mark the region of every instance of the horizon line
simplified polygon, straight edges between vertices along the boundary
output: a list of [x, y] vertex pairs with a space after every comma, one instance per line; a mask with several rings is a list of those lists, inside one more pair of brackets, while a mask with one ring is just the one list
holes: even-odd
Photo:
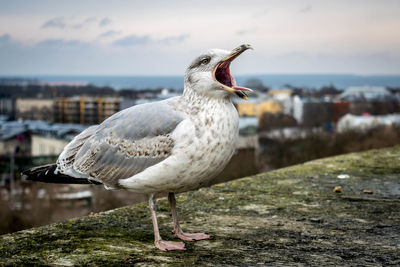
[[[88, 76], [99, 77], [103, 76], [122, 77], [183, 77], [185, 74], [0, 74], [0, 77], [19, 77], [50, 76]], [[369, 74], [355, 73], [248, 73], [246, 74], [235, 74], [236, 77], [243, 76], [248, 76], [275, 75], [279, 76], [288, 75], [312, 75], [319, 76], [317, 75], [324, 76], [322, 75], [338, 76], [342, 75], [349, 76], [400, 76], [400, 73], [373, 73]]]

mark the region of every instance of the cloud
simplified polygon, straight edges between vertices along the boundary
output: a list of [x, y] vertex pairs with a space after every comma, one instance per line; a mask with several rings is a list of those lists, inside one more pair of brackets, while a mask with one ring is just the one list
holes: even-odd
[[48, 39], [46, 40], [45, 40], [36, 44], [35, 46], [38, 47], [54, 48], [67, 47], [79, 47], [88, 46], [89, 44], [90, 43], [79, 41], [80, 40], [75, 40], [55, 39]]
[[61, 17], [57, 17], [59, 18], [54, 18], [47, 21], [40, 27], [42, 28], [57, 28], [62, 29], [66, 27], [65, 19]]
[[80, 29], [85, 25], [82, 23], [80, 24], [75, 24], [68, 26], [71, 28], [76, 29]]
[[[49, 28], [55, 28], [62, 29], [66, 28], [75, 29], [80, 29], [89, 24], [96, 22], [99, 19], [95, 17], [89, 17], [83, 20], [79, 23], [78, 23], [72, 19], [68, 19], [63, 17], [56, 17], [58, 18], [53, 18], [45, 22], [41, 27], [42, 29]], [[104, 18], [99, 24], [104, 23]], [[106, 23], [110, 23], [111, 21], [110, 20], [105, 22]]]
[[112, 20], [106, 17], [104, 18], [100, 21], [99, 25], [102, 27], [106, 26], [112, 23]]
[[89, 23], [97, 21], [97, 18], [95, 17], [91, 17], [87, 18], [84, 22], [85, 23]]
[[143, 45], [148, 44], [153, 42], [151, 38], [147, 35], [140, 36], [136, 35], [131, 35], [124, 37], [117, 40], [112, 43], [119, 46], [128, 46]]
[[181, 43], [191, 36], [188, 34], [182, 34], [177, 36], [172, 36], [161, 39], [158, 42], [160, 43], [169, 45], [175, 43]]
[[136, 35], [130, 35], [117, 40], [113, 42], [114, 45], [123, 46], [134, 46], [139, 45], [156, 44], [160, 44], [169, 45], [175, 43], [180, 43], [184, 41], [191, 36], [188, 34], [180, 34], [182, 35], [175, 36], [171, 36], [160, 39], [153, 39], [148, 35], [144, 35], [140, 36]]
[[301, 13], [307, 13], [311, 11], [312, 10], [312, 6], [310, 5], [308, 5], [298, 11]]
[[261, 10], [256, 12], [251, 15], [252, 19], [254, 17], [262, 17], [269, 13], [271, 11], [268, 9], [263, 9], [265, 10]]
[[51, 38], [35, 43], [25, 44], [21, 41], [13, 38], [10, 34], [4, 34], [0, 36], [0, 45], [2, 45], [27, 51], [34, 51], [30, 49], [43, 48], [54, 48], [75, 47], [79, 47], [81, 48], [86, 47], [93, 46], [93, 43], [89, 42], [81, 41], [76, 39], [68, 40], [60, 38], [58, 39]]
[[9, 42], [11, 41], [11, 37], [10, 34], [4, 34], [0, 36], [0, 44], [4, 44]]
[[123, 32], [119, 31], [110, 30], [110, 31], [105, 32], [98, 36], [101, 38], [109, 37], [121, 34]]
[[97, 18], [95, 17], [89, 17], [87, 18], [81, 23], [66, 25], [67, 26], [74, 29], [79, 29], [83, 27], [88, 24], [90, 24], [97, 21]]
[[244, 29], [237, 31], [236, 32], [237, 35], [244, 35], [253, 33], [257, 31], [257, 28], [251, 28], [249, 29]]

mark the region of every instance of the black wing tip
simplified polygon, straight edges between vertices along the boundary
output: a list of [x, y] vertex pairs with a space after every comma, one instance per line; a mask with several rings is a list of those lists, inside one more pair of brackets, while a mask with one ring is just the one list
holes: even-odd
[[47, 164], [49, 165], [44, 165], [32, 168], [22, 172], [21, 177], [23, 181], [29, 181], [49, 183], [60, 184], [88, 184], [101, 185], [102, 183], [90, 179], [84, 178], [77, 178], [67, 175], [59, 173], [55, 173], [57, 166], [56, 164]]

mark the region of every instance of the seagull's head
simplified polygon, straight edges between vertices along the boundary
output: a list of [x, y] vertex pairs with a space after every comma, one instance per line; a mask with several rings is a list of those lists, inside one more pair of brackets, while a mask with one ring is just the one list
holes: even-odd
[[249, 44], [244, 44], [231, 51], [216, 49], [212, 49], [202, 54], [194, 60], [188, 68], [185, 75], [185, 90], [194, 90], [200, 94], [212, 97], [223, 98], [228, 95], [232, 94], [244, 99], [247, 99], [246, 91], [250, 92], [253, 90], [243, 87], [236, 86], [236, 81], [230, 73], [230, 69], [229, 69], [231, 62], [241, 54], [248, 49], [253, 49]]

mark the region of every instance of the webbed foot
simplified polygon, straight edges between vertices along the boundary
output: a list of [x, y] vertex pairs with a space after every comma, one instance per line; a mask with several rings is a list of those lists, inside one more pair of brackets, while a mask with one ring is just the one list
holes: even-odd
[[208, 239], [212, 239], [212, 236], [205, 233], [188, 233], [178, 232], [174, 234], [176, 235], [175, 236], [180, 239], [186, 241], [196, 241]]
[[172, 241], [158, 240], [159, 241], [155, 241], [155, 245], [159, 250], [164, 251], [181, 250], [186, 250], [185, 245], [183, 242], [176, 242]]

